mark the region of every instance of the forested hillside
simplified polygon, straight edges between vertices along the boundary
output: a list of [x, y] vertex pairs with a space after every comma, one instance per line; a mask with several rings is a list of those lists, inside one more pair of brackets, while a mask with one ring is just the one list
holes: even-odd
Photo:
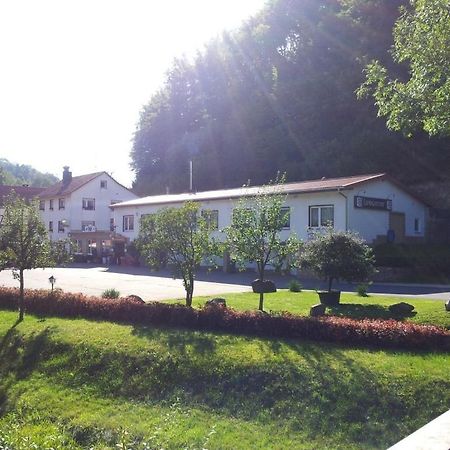
[[393, 44], [392, 27], [399, 15], [399, 7], [410, 3], [406, 0], [272, 0], [259, 15], [250, 19], [239, 29], [209, 43], [192, 61], [181, 59], [174, 62], [161, 89], [142, 110], [132, 149], [132, 165], [136, 173], [134, 188], [140, 194], [163, 193], [167, 186], [172, 192], [187, 191], [189, 183], [188, 162], [192, 158], [194, 166], [194, 188], [199, 190], [238, 186], [248, 182], [255, 184], [265, 183], [279, 171], [286, 171], [289, 181], [385, 171], [409, 185], [445, 181], [450, 173], [450, 140], [418, 133], [410, 138], [388, 130], [383, 119], [378, 118], [373, 99], [357, 100], [355, 92], [365, 79], [363, 68], [373, 59], [377, 59], [399, 78], [408, 77], [406, 66], [394, 66], [389, 50]]
[[13, 163], [4, 158], [0, 158], [0, 185], [20, 185], [27, 184], [34, 187], [46, 187], [57, 182], [58, 178], [52, 174], [40, 172], [28, 165]]

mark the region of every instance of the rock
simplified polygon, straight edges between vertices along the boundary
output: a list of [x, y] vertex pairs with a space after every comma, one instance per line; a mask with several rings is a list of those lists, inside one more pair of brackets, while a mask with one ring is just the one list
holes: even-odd
[[445, 304], [445, 307], [446, 311], [450, 311], [450, 300], [447, 300]]
[[313, 305], [310, 310], [310, 316], [315, 317], [325, 315], [326, 307], [326, 305], [322, 304], [315, 304], [317, 305]]
[[214, 298], [207, 301], [206, 302], [206, 306], [220, 307], [227, 308], [226, 301], [224, 298]]
[[394, 314], [399, 315], [405, 315], [409, 314], [414, 310], [414, 306], [410, 304], [403, 302], [399, 302], [401, 303], [394, 304], [389, 306], [389, 311]]
[[142, 298], [136, 295], [130, 295], [125, 298], [129, 301], [140, 303], [144, 304], [145, 302]]
[[257, 279], [253, 281], [251, 285], [254, 293], [268, 293], [277, 292], [276, 287], [273, 281], [267, 280], [262, 281], [259, 279]]

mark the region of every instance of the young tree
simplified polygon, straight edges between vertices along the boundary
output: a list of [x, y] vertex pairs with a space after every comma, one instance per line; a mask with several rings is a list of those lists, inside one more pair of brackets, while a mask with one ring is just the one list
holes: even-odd
[[40, 219], [38, 207], [35, 202], [29, 203], [22, 198], [14, 196], [10, 196], [6, 201], [4, 206], [5, 210], [3, 219], [0, 229], [0, 270], [12, 268], [14, 278], [19, 280], [20, 286], [19, 309], [19, 321], [22, 321], [24, 316], [24, 271], [28, 269], [42, 268], [54, 265], [51, 255], [51, 247], [47, 232], [44, 225]]
[[[296, 236], [291, 233], [287, 239], [282, 239], [280, 234], [289, 219], [289, 212], [283, 209], [286, 197], [280, 191], [276, 184], [285, 182], [283, 177], [268, 185], [263, 187], [256, 195], [240, 200], [237, 206], [233, 211], [231, 225], [224, 230], [227, 235], [227, 245], [229, 249], [231, 258], [241, 267], [250, 262], [256, 263], [260, 281], [265, 281], [265, 273], [267, 265], [276, 265], [280, 260], [296, 253], [299, 249], [300, 243]], [[259, 310], [263, 311], [264, 303], [264, 293], [260, 292]]]
[[357, 92], [359, 97], [373, 95], [377, 105], [379, 116], [386, 116], [388, 128], [410, 135], [417, 129], [421, 128], [431, 135], [450, 136], [450, 73], [448, 69], [450, 64], [450, 6], [448, 0], [410, 0], [411, 8], [402, 8], [402, 14], [396, 23], [394, 29], [394, 48], [392, 53], [395, 62], [409, 65], [409, 79], [405, 81], [390, 78], [388, 71], [379, 61], [374, 61], [366, 67], [366, 80]]
[[191, 307], [194, 288], [195, 273], [201, 262], [213, 255], [215, 246], [214, 241], [210, 236], [210, 230], [205, 219], [199, 215], [198, 206], [190, 201], [179, 208], [171, 208], [163, 209], [154, 214], [143, 218], [141, 222], [139, 236], [136, 243], [137, 247], [149, 265], [158, 268], [170, 264], [174, 276], [181, 276], [186, 293], [186, 306]]
[[352, 232], [335, 231], [332, 227], [322, 232], [315, 233], [312, 239], [305, 243], [300, 256], [300, 266], [304, 268], [312, 270], [318, 277], [326, 279], [328, 283], [328, 292], [331, 292], [332, 284], [334, 280], [344, 279], [349, 282], [354, 281], [366, 281], [374, 272], [374, 257], [371, 248], [356, 234]]

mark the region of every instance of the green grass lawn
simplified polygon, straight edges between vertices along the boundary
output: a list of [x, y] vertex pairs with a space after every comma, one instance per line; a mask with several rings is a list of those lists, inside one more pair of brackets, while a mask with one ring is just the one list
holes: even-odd
[[[434, 324], [450, 329], [450, 313], [446, 311], [442, 300], [435, 300], [375, 295], [367, 297], [360, 297], [355, 294], [341, 294], [341, 303], [338, 307], [327, 308], [327, 314], [354, 318], [391, 319], [401, 319], [423, 324]], [[275, 293], [265, 294], [264, 308], [267, 312], [274, 311], [286, 311], [301, 315], [308, 315], [312, 305], [319, 303], [318, 294], [313, 291], [304, 291], [296, 293], [285, 290], [279, 290]], [[258, 308], [259, 294], [245, 292], [245, 293], [226, 294], [217, 297], [225, 298], [228, 306], [240, 310], [254, 310]], [[406, 302], [414, 305], [415, 309], [412, 314], [404, 317], [397, 317], [388, 310], [388, 306], [400, 302]], [[210, 297], [194, 297], [193, 306], [203, 306]], [[183, 303], [184, 299], [170, 301]]]
[[15, 326], [17, 313], [0, 311], [0, 448], [29, 449], [104, 449], [113, 448], [146, 449], [155, 448], [178, 449], [365, 449], [386, 448], [449, 408], [450, 403], [449, 354], [438, 353], [356, 349], [304, 341], [269, 339], [139, 326], [131, 326], [77, 319], [39, 318], [27, 315], [25, 321]]

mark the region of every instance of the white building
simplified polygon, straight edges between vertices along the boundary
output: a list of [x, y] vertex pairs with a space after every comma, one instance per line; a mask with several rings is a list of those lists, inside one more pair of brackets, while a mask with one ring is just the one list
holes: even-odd
[[[330, 224], [337, 230], [352, 230], [357, 232], [369, 243], [391, 240], [398, 242], [421, 239], [425, 237], [425, 225], [427, 217], [427, 206], [397, 182], [384, 173], [331, 179], [327, 179], [290, 183], [280, 186], [280, 190], [287, 195], [285, 204], [286, 210], [289, 214], [289, 220], [283, 233], [285, 238], [289, 233], [295, 232], [302, 240], [308, 239], [308, 231]], [[138, 235], [141, 216], [154, 213], [161, 208], [181, 206], [186, 201], [199, 202], [201, 210], [210, 210], [217, 219], [217, 230], [222, 229], [230, 224], [233, 209], [241, 198], [253, 195], [259, 191], [262, 187], [244, 187], [240, 188], [170, 195], [149, 196], [112, 205], [114, 221], [117, 231], [133, 241]]]
[[63, 180], [43, 190], [39, 195], [39, 206], [42, 219], [48, 230], [50, 239], [55, 240], [70, 238], [77, 243], [77, 253], [100, 256], [106, 252], [111, 253], [114, 249], [117, 255], [123, 254], [123, 250], [126, 239], [115, 231], [112, 225], [112, 215], [111, 204], [132, 200], [138, 197], [116, 181], [107, 172], [100, 172], [73, 177], [68, 167], [64, 167]]

